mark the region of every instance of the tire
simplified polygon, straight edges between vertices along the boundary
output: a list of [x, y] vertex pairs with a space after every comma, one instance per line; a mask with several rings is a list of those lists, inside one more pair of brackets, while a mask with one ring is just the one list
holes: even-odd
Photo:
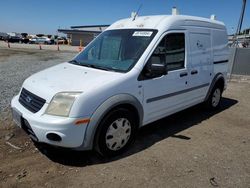
[[118, 155], [125, 151], [128, 147], [135, 139], [135, 138], [137, 127], [134, 114], [132, 113], [128, 110], [123, 108], [120, 108], [110, 112], [101, 122], [96, 135], [96, 151], [102, 155], [104, 157], [110, 157]]
[[221, 104], [222, 89], [217, 83], [212, 90], [207, 101], [205, 103], [207, 109], [211, 110], [215, 110], [219, 108]]

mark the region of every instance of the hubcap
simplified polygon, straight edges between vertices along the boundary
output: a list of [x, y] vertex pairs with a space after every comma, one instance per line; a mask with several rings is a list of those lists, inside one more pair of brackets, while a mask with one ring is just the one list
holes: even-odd
[[214, 91], [212, 99], [212, 106], [215, 107], [219, 104], [221, 96], [221, 92], [219, 88], [218, 88]]
[[120, 149], [125, 146], [129, 139], [131, 134], [131, 126], [129, 120], [125, 118], [122, 118], [115, 120], [109, 127], [106, 134], [106, 144], [109, 149], [115, 151]]

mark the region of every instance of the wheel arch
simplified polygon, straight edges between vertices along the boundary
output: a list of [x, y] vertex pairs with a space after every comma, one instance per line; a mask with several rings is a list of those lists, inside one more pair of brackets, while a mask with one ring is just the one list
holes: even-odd
[[113, 96], [109, 98], [100, 105], [97, 108], [93, 114], [92, 114], [90, 123], [89, 123], [85, 132], [83, 143], [77, 150], [81, 150], [81, 148], [85, 150], [93, 149], [94, 146], [95, 136], [101, 121], [109, 112], [118, 108], [125, 108], [131, 110], [135, 113], [136, 113], [138, 127], [142, 126], [143, 116], [143, 109], [142, 105], [137, 98], [129, 94], [119, 94]]
[[205, 101], [208, 100], [209, 97], [213, 89], [216, 84], [219, 84], [221, 89], [222, 89], [222, 93], [224, 89], [226, 84], [225, 81], [225, 79], [222, 73], [217, 73], [214, 77], [210, 85], [209, 89], [205, 98]]

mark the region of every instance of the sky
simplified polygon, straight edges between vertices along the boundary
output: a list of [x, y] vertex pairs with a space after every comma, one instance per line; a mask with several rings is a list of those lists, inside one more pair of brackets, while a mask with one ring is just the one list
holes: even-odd
[[[177, 7], [180, 13], [180, 14], [205, 17], [209, 18], [211, 14], [215, 14], [218, 20], [222, 21], [226, 24], [229, 34], [235, 32], [238, 22], [242, 5], [242, 0], [162, 0], [99, 0], [38, 0], [1, 0], [0, 21], [0, 32], [23, 32], [35, 34], [39, 33], [48, 34], [56, 34], [58, 28], [64, 29], [79, 25], [111, 24], [120, 19], [130, 17], [132, 11], [135, 11], [142, 5], [138, 16], [148, 15], [171, 14], [171, 10], [173, 6]], [[250, 1], [248, 1], [246, 8], [242, 29], [250, 27]]]

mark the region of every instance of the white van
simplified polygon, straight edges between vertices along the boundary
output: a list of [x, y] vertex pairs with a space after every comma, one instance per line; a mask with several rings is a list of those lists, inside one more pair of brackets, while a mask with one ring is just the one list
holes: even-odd
[[125, 150], [134, 139], [138, 128], [169, 115], [200, 103], [204, 102], [212, 109], [219, 107], [222, 93], [226, 86], [226, 74], [228, 63], [227, 31], [224, 24], [219, 21], [196, 17], [179, 15], [146, 16], [124, 19], [116, 22], [109, 27], [85, 48], [83, 52], [79, 53], [72, 61], [60, 64], [37, 73], [25, 80], [19, 94], [13, 98], [11, 104], [13, 111], [13, 118], [17, 124], [25, 130], [30, 136], [35, 141], [78, 150], [87, 150], [94, 149], [106, 156], [115, 155]]

